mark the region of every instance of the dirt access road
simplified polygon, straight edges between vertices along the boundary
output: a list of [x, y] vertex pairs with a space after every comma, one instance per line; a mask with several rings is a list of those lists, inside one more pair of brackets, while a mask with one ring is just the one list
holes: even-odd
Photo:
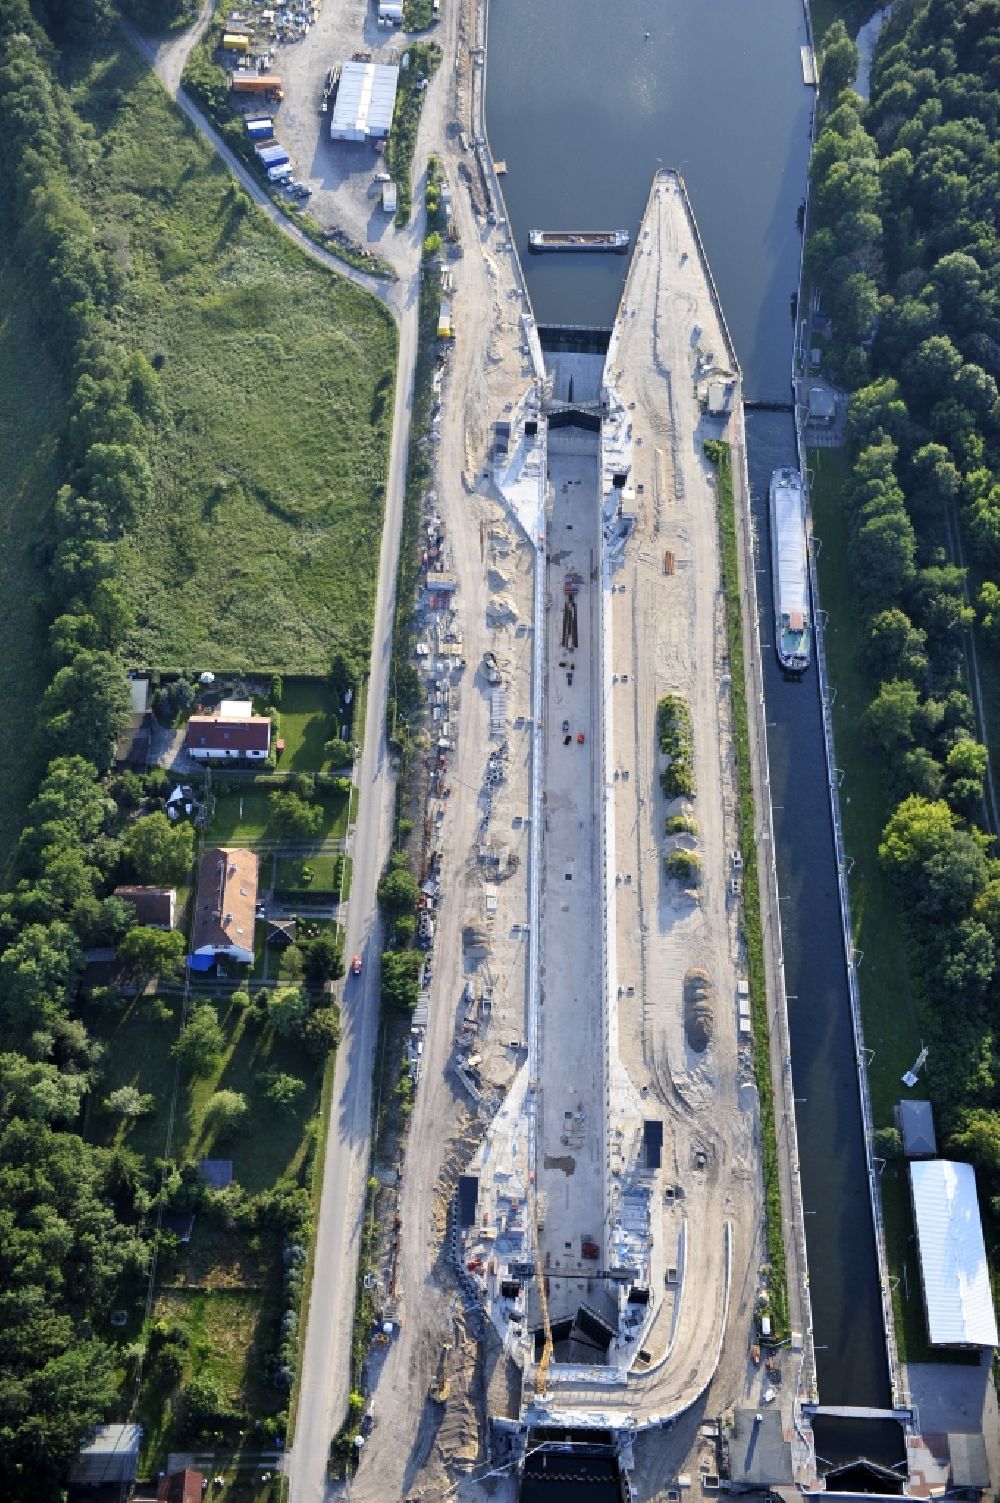
[[[373, 292], [395, 312], [400, 330], [399, 370], [363, 757], [356, 771], [363, 817], [353, 837], [354, 876], [348, 917], [347, 952], [364, 954], [363, 976], [344, 987], [342, 1044], [336, 1066], [295, 1442], [287, 1459], [292, 1503], [312, 1503], [326, 1495], [328, 1443], [346, 1411], [355, 1278], [370, 1144], [371, 1080], [378, 1006], [376, 886], [388, 844], [393, 779], [383, 735], [386, 681], [416, 343], [422, 216], [418, 211], [410, 230], [382, 236], [379, 250], [401, 273], [398, 283], [379, 282], [347, 266], [300, 235], [178, 87], [186, 57], [212, 15], [206, 4], [194, 28], [180, 38], [151, 42], [129, 33], [185, 113], [268, 217], [312, 259]], [[426, 95], [414, 166], [414, 202], [420, 204], [427, 156], [433, 148], [445, 158], [465, 257], [455, 264], [454, 314], [459, 333], [452, 357], [437, 456], [441, 507], [449, 519], [457, 573], [469, 584], [460, 605], [471, 663], [493, 642], [483, 614], [483, 591], [473, 583], [479, 570], [479, 521], [495, 519], [496, 505], [470, 495], [493, 417], [523, 392], [532, 375], [521, 346], [521, 304], [503, 234], [478, 218], [459, 171], [463, 156], [448, 122], [468, 119], [468, 72], [459, 64], [463, 38], [474, 35], [474, 0], [448, 7], [435, 35], [444, 48], [444, 62]], [[402, 1339], [393, 1346], [377, 1396], [378, 1424], [354, 1490], [356, 1496], [398, 1496], [429, 1460], [437, 1428], [424, 1399], [441, 1340], [450, 1327], [450, 1297], [438, 1291], [443, 1202], [438, 1185], [443, 1170], [456, 1170], [455, 1147], [468, 1114], [447, 1073], [458, 993], [451, 991], [433, 1011], [425, 1048], [423, 1078], [411, 1125], [403, 1197], [402, 1280], [406, 1317]], [[358, 235], [356, 181], [320, 188], [306, 164], [311, 141], [318, 153], [332, 149], [320, 135], [316, 84], [330, 64], [336, 29], [354, 22], [356, 34], [339, 33], [342, 56], [361, 46], [366, 6], [328, 2], [308, 38], [278, 54], [287, 92], [281, 130], [302, 177], [314, 186], [314, 217]], [[454, 778], [463, 793], [482, 776], [485, 706], [468, 684]], [[438, 953], [461, 952], [459, 933], [463, 912], [457, 873], [451, 874], [455, 896], [443, 914]], [[468, 851], [476, 801], [464, 796], [453, 801], [459, 822], [449, 838], [452, 851]], [[471, 1476], [463, 1482], [459, 1496], [481, 1495]], [[390, 1464], [391, 1475], [378, 1482], [378, 1467]]]

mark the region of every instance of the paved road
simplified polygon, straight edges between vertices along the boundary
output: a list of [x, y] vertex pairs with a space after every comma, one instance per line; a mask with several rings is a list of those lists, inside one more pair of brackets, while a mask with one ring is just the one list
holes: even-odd
[[395, 777], [385, 737], [385, 711], [418, 326], [420, 235], [413, 235], [405, 276], [391, 285], [354, 270], [313, 243], [280, 212], [179, 85], [186, 56], [210, 20], [213, 4], [208, 0], [191, 32], [166, 42], [148, 41], [124, 22], [126, 32], [188, 118], [270, 220], [314, 260], [378, 296], [395, 314], [399, 332], [398, 373], [368, 691], [363, 755], [356, 768], [361, 817], [348, 848], [353, 859], [352, 895], [347, 920], [346, 951], [364, 956], [363, 975], [346, 981], [342, 1005], [342, 1042], [336, 1061], [318, 1226], [313, 1283], [303, 1357], [295, 1443], [287, 1458], [291, 1503], [315, 1503], [326, 1495], [326, 1465], [330, 1439], [342, 1420], [348, 1396], [350, 1344], [358, 1254], [370, 1149], [372, 1070], [378, 1023], [378, 958], [382, 944], [374, 891], [389, 848]]

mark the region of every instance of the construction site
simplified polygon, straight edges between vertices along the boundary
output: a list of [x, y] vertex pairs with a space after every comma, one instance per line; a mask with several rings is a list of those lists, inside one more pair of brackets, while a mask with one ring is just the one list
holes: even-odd
[[[608, 350], [546, 352], [542, 376], [495, 431], [491, 481], [532, 558], [531, 699], [514, 707], [528, 773], [521, 932], [525, 949], [523, 1047], [513, 1079], [459, 1185], [459, 1261], [520, 1379], [518, 1403], [492, 1419], [512, 1436], [549, 1425], [634, 1435], [640, 1428], [665, 1425], [696, 1400], [715, 1373], [734, 1290], [742, 1295], [753, 1275], [759, 1202], [751, 1057], [740, 1022], [739, 873], [713, 474], [701, 451], [704, 438], [725, 437], [729, 417], [707, 411], [707, 387], [722, 382], [738, 395], [739, 374], [706, 272], [682, 185], [672, 173], [656, 181]], [[656, 706], [666, 694], [684, 698], [694, 733], [690, 793], [670, 798], [661, 789]], [[675, 848], [694, 858], [680, 865], [667, 859]]]
[[[656, 1497], [686, 1475], [693, 1445], [706, 1478], [720, 1471], [720, 1414], [762, 1413], [789, 1480], [811, 1460], [790, 1420], [807, 1335], [760, 1354], [769, 1301], [762, 1233], [758, 1118], [740, 917], [743, 859], [738, 844], [715, 482], [704, 440], [741, 441], [740, 376], [681, 179], [664, 171], [655, 178], [614, 329], [542, 339], [524, 303], [479, 386], [502, 397], [459, 492], [443, 469], [452, 423], [472, 455], [471, 407], [449, 409], [456, 370], [443, 370], [438, 483], [427, 504], [419, 659], [433, 716], [428, 827], [435, 859], [425, 887], [426, 967], [410, 1062], [420, 1081], [398, 1200], [399, 1237], [390, 1275], [402, 1324], [369, 1366], [372, 1429], [351, 1496], [382, 1497], [391, 1481], [404, 1497], [439, 1497], [449, 1475], [463, 1497], [493, 1496], [567, 1448], [583, 1471], [613, 1462], [615, 1496]], [[691, 744], [683, 758], [662, 751], [662, 704], [684, 705]], [[674, 1429], [684, 1415], [712, 1416], [713, 1436]], [[428, 1397], [417, 1417], [406, 1400], [417, 1388]]]

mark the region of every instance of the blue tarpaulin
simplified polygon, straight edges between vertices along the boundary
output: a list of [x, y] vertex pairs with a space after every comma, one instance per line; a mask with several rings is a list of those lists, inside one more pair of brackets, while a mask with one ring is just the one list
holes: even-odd
[[206, 971], [212, 968], [215, 963], [215, 956], [208, 954], [192, 954], [187, 957], [187, 963], [190, 970], [201, 972]]

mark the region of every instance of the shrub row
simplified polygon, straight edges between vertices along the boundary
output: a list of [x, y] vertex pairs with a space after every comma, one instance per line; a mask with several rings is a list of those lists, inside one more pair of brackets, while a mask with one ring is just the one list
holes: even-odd
[[693, 765], [693, 734], [690, 709], [685, 699], [680, 695], [668, 694], [659, 701], [657, 707], [657, 725], [659, 752], [670, 759], [660, 775], [660, 786], [666, 797], [671, 798], [682, 796], [693, 797], [695, 792]]

